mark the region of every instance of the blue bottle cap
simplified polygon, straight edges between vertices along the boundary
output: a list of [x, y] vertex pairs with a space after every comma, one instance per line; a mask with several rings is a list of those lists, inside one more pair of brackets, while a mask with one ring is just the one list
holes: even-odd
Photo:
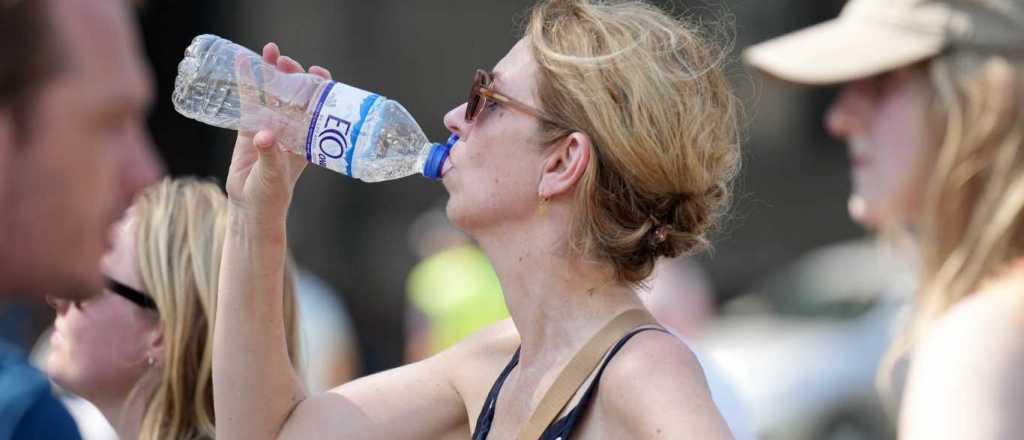
[[423, 175], [434, 180], [439, 180], [442, 176], [442, 172], [444, 164], [448, 157], [451, 148], [458, 139], [458, 135], [452, 134], [444, 144], [436, 143], [432, 145], [431, 150], [424, 166]]

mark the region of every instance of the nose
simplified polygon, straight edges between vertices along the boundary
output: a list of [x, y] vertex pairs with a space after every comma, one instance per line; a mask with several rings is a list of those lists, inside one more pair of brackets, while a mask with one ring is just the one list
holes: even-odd
[[443, 121], [446, 128], [452, 133], [456, 134], [461, 138], [465, 138], [465, 132], [467, 128], [467, 124], [465, 120], [465, 109], [467, 104], [463, 103], [463, 104], [452, 109], [444, 116]]
[[871, 100], [864, 80], [843, 85], [838, 95], [833, 101], [826, 113], [825, 120], [826, 129], [830, 135], [838, 139], [845, 140], [864, 131], [867, 118], [871, 111]]
[[154, 146], [148, 132], [143, 127], [138, 133], [129, 150], [123, 157], [122, 168], [122, 187], [125, 193], [126, 206], [130, 204], [135, 195], [144, 188], [156, 182], [164, 172], [162, 162], [156, 155]]
[[61, 299], [51, 295], [46, 295], [45, 297], [47, 304], [51, 306], [57, 313], [59, 315], [63, 315], [66, 311], [69, 304], [68, 300]]

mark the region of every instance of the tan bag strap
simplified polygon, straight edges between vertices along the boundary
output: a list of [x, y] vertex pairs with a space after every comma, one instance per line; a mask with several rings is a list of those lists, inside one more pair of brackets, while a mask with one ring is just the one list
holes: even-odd
[[640, 326], [651, 324], [657, 325], [657, 321], [645, 309], [632, 309], [620, 313], [593, 336], [574, 356], [563, 369], [546, 393], [526, 424], [520, 430], [517, 440], [537, 440], [563, 409], [598, 365], [609, 348], [629, 331]]

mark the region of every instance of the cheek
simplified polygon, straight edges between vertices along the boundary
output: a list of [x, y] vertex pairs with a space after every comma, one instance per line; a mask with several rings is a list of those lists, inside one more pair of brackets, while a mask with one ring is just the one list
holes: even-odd
[[120, 389], [136, 380], [144, 364], [145, 346], [142, 341], [143, 328], [124, 311], [103, 310], [101, 304], [87, 304], [83, 307], [95, 306], [88, 310], [70, 311], [60, 327], [62, 339], [55, 342], [47, 367], [58, 382], [72, 390], [88, 394], [94, 390], [107, 391]]
[[921, 119], [916, 109], [903, 106], [898, 108], [884, 109], [878, 115], [878, 128], [876, 135], [875, 144], [879, 146], [879, 159], [886, 164], [888, 169], [898, 175], [906, 175], [917, 166], [918, 159], [924, 149], [922, 145]]
[[449, 217], [464, 229], [472, 229], [477, 226], [517, 218], [525, 214], [533, 213], [537, 203], [538, 161], [537, 154], [529, 154], [531, 148], [538, 148], [525, 142], [515, 142], [523, 136], [510, 130], [489, 132], [481, 131], [471, 134], [471, 139], [458, 150], [453, 152], [457, 180], [451, 188], [453, 192], [448, 207]]
[[922, 176], [923, 156], [927, 149], [924, 144], [923, 127], [923, 117], [920, 106], [914, 101], [908, 90], [883, 103], [878, 109], [874, 117], [870, 142], [875, 150], [872, 155], [874, 159], [872, 172], [862, 183], [872, 194], [866, 194], [881, 208], [893, 215], [902, 216], [904, 212], [913, 209], [924, 184]]
[[117, 172], [121, 157], [116, 149], [119, 140], [88, 124], [80, 111], [70, 108], [51, 110], [52, 104], [37, 114], [39, 120], [67, 120], [67, 126], [60, 129], [49, 129], [44, 124], [36, 125], [32, 141], [28, 148], [17, 185], [30, 198], [26, 200], [25, 207], [32, 221], [25, 225], [35, 241], [53, 259], [49, 265], [75, 271], [75, 277], [94, 277], [98, 260], [105, 247], [106, 228], [119, 215], [116, 201], [119, 193]]
[[517, 153], [520, 148], [530, 148], [524, 145], [496, 145], [493, 150], [480, 156], [477, 160], [480, 165], [475, 174], [473, 184], [479, 192], [479, 196], [484, 198], [483, 203], [487, 203], [514, 206], [519, 205], [516, 199], [523, 198], [518, 194], [529, 189], [535, 193], [537, 176], [532, 157]]
[[455, 165], [465, 177], [465, 185], [471, 185], [477, 189], [489, 192], [507, 183], [514, 170], [510, 168], [515, 162], [516, 157], [509, 155], [511, 149], [507, 139], [511, 139], [510, 134], [500, 128], [496, 130], [489, 126], [478, 126], [475, 130], [466, 144], [458, 151], [453, 152]]

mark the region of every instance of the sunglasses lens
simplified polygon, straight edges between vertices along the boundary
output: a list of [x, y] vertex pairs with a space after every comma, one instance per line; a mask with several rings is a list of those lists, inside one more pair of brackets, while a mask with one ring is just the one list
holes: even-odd
[[472, 122], [475, 117], [476, 117], [481, 97], [478, 93], [472, 93], [469, 97], [467, 101], [467, 105], [466, 109], [465, 118], [466, 122]]
[[487, 79], [485, 74], [481, 71], [476, 71], [467, 102], [465, 117], [466, 122], [472, 122], [480, 112], [482, 106], [482, 102], [484, 98], [480, 93], [480, 88], [486, 86]]

